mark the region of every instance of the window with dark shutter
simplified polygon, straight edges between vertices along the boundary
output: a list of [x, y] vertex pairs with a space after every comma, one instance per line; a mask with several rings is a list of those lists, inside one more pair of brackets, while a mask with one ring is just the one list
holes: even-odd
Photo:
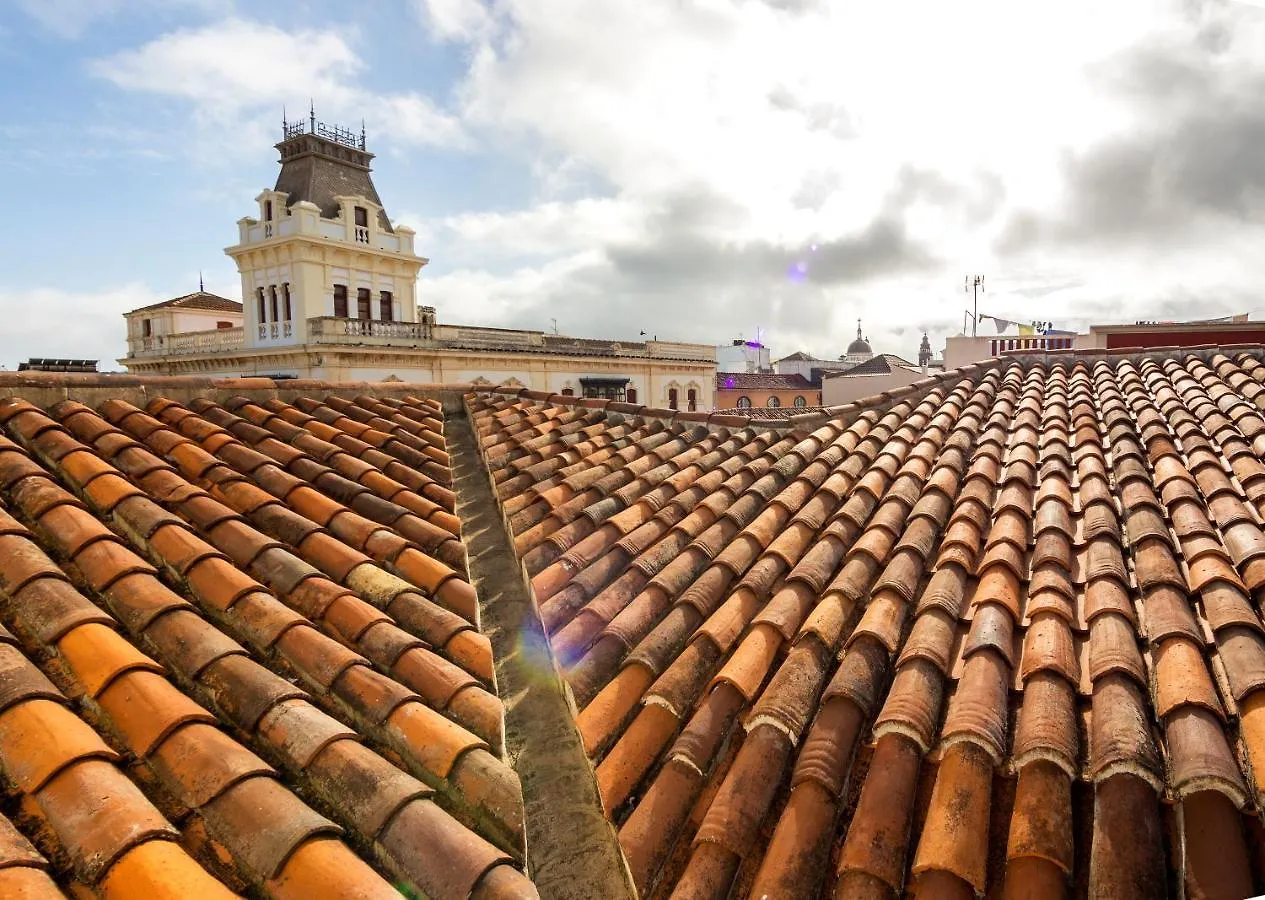
[[270, 287], [270, 299], [271, 321], [274, 322], [280, 321], [279, 310], [279, 302], [276, 284]]
[[389, 291], [382, 291], [380, 294], [380, 321], [389, 322], [393, 321], [393, 294]]
[[259, 322], [263, 323], [267, 321], [267, 310], [264, 289], [261, 287], [257, 288], [258, 316]]
[[348, 302], [347, 287], [344, 285], [334, 285], [334, 317], [347, 318], [349, 314], [348, 309]]
[[287, 322], [292, 320], [292, 303], [289, 283], [287, 282], [282, 285], [283, 295], [284, 318]]
[[371, 291], [367, 288], [360, 288], [357, 292], [357, 300], [358, 304], [357, 311], [357, 318], [364, 320], [368, 320], [372, 318], [371, 302]]

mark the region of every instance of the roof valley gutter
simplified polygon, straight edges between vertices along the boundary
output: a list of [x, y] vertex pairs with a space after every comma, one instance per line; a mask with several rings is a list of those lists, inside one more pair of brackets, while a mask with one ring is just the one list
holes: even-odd
[[594, 773], [576, 726], [574, 709], [548, 643], [526, 572], [515, 551], [465, 410], [448, 414], [445, 433], [453, 469], [453, 485], [469, 558], [470, 577], [480, 600], [481, 628], [491, 641], [498, 691], [505, 708], [505, 740], [508, 760], [520, 776], [524, 795], [526, 846], [528, 871], [544, 900], [579, 900], [583, 898], [635, 898], [637, 894], [614, 831], [603, 811]]

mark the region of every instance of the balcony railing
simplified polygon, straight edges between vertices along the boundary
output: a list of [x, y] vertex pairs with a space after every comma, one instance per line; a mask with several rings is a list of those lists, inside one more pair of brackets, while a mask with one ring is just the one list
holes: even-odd
[[172, 354], [198, 354], [240, 349], [244, 346], [244, 329], [239, 326], [234, 328], [219, 329], [135, 338], [129, 339], [129, 356], [160, 356]]
[[290, 321], [281, 322], [259, 323], [257, 326], [257, 336], [259, 340], [278, 340], [293, 337], [293, 323]]
[[412, 322], [390, 322], [374, 320], [330, 317], [321, 317], [307, 320], [310, 343], [422, 342], [430, 340], [429, 326]]

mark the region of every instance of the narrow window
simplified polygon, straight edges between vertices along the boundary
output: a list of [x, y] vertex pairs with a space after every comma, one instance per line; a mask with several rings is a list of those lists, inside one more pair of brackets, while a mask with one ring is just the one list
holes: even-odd
[[367, 216], [367, 208], [357, 206], [354, 209], [354, 213], [355, 225], [359, 227], [368, 227]]
[[265, 296], [263, 287], [258, 287], [257, 292], [259, 322], [263, 323], [267, 321], [267, 312]]
[[673, 410], [677, 410], [679, 406], [678, 391], [676, 388], [670, 388], [668, 392], [669, 404], [669, 408]]
[[637, 393], [636, 389], [631, 387], [626, 389], [626, 401], [630, 403], [635, 403], [637, 400]]
[[736, 402], [737, 408], [744, 409], [749, 409], [752, 405], [750, 398], [746, 396], [740, 396]]
[[780, 399], [774, 395], [770, 395], [765, 403], [768, 408], [776, 408], [780, 407]]
[[147, 338], [152, 336], [152, 320], [148, 318], [142, 320], [142, 336]]
[[796, 396], [794, 399], [794, 406], [797, 408], [802, 408], [806, 407], [806, 399], [802, 396]]
[[687, 407], [688, 411], [696, 411], [697, 407], [697, 391], [694, 389], [687, 389]]
[[380, 294], [380, 321], [389, 322], [393, 321], [393, 294], [389, 291], [382, 291]]
[[334, 285], [334, 316], [340, 318], [348, 318], [348, 304], [347, 287], [344, 285]]
[[272, 200], [265, 200], [265, 221], [273, 221], [273, 205]]
[[371, 291], [367, 288], [359, 288], [357, 294], [358, 307], [357, 310], [357, 318], [367, 320], [372, 318], [371, 303]]
[[284, 317], [285, 321], [292, 321], [292, 303], [289, 282], [283, 284]]
[[270, 285], [270, 298], [271, 320], [273, 322], [280, 321], [279, 312], [279, 306], [278, 295], [276, 285]]

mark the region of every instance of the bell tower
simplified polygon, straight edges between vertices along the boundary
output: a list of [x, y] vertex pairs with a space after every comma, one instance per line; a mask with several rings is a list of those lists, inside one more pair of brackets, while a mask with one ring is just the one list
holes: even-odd
[[428, 260], [414, 253], [414, 230], [390, 222], [373, 182], [363, 123], [360, 132], [318, 121], [312, 108], [308, 117], [292, 123], [283, 117], [283, 139], [277, 146], [281, 167], [274, 187], [256, 196], [257, 215], [238, 219], [239, 243], [224, 250], [238, 265], [242, 284], [245, 342], [250, 348], [316, 343], [332, 338], [392, 336], [394, 323], [416, 322], [416, 277]]

